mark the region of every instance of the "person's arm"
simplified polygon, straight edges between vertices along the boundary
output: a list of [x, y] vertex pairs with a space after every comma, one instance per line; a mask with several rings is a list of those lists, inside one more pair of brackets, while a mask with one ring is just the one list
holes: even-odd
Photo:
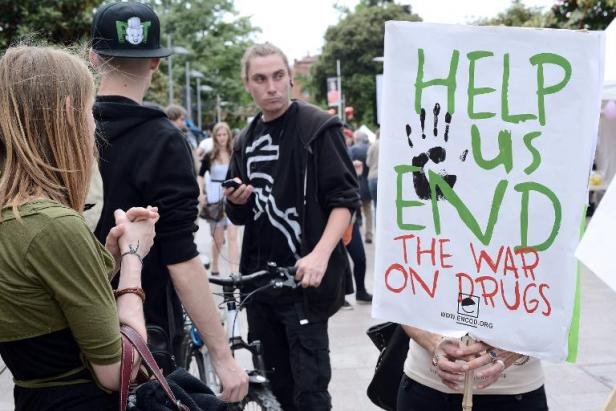
[[207, 203], [207, 194], [204, 186], [205, 182], [205, 181], [204, 177], [199, 175], [198, 177], [197, 175], [197, 183], [199, 187], [199, 198], [198, 196], [199, 206], [201, 207], [205, 206]]
[[230, 188], [226, 188], [223, 193], [227, 200], [225, 203], [225, 211], [231, 222], [235, 225], [244, 225], [252, 215], [251, 209], [254, 199], [253, 194], [253, 188], [240, 171], [246, 167], [240, 163], [244, 160], [241, 151], [243, 146], [242, 141], [246, 137], [243, 133], [235, 140], [233, 152], [231, 157], [226, 179], [235, 179], [241, 185], [236, 189]]
[[228, 401], [239, 401], [247, 393], [248, 379], [245, 373], [233, 360], [224, 331], [221, 326], [218, 310], [214, 303], [207, 279], [207, 274], [199, 258], [193, 235], [197, 213], [197, 202], [198, 190], [191, 166], [190, 153], [178, 136], [162, 136], [158, 147], [149, 147], [153, 152], [148, 163], [142, 166], [143, 182], [143, 192], [148, 194], [147, 202], [158, 207], [161, 218], [157, 224], [156, 246], [162, 263], [168, 268], [171, 280], [184, 306], [203, 337], [212, 354], [215, 366], [224, 386], [223, 398]]
[[[55, 219], [31, 241], [26, 258], [31, 272], [35, 273], [58, 305], [82, 353], [86, 359], [96, 378], [102, 386], [111, 390], [118, 390], [120, 377], [120, 362], [122, 349], [118, 318], [130, 324], [145, 337], [145, 327], [142, 310], [142, 303], [139, 297], [126, 295], [121, 297], [119, 312], [108, 281], [107, 272], [113, 269], [109, 256], [101, 252], [99, 244], [79, 217], [72, 215], [66, 215]], [[114, 231], [117, 254], [129, 247], [123, 240], [118, 246], [118, 238], [126, 234], [125, 240], [133, 244], [139, 242], [142, 255], [147, 254], [152, 243], [154, 221], [139, 223], [121, 222], [122, 227]], [[137, 258], [126, 258], [121, 269], [121, 285], [128, 287], [137, 287], [141, 285], [140, 278], [141, 264]]]
[[296, 279], [301, 280], [301, 287], [318, 287], [320, 284], [325, 273], [331, 254], [336, 246], [340, 241], [351, 220], [351, 213], [349, 209], [345, 208], [334, 208], [330, 213], [325, 229], [319, 241], [312, 251], [304, 257], [297, 261], [296, 266], [297, 268]]
[[197, 183], [199, 187], [199, 195], [198, 199], [200, 208], [207, 204], [207, 194], [205, 190], [205, 181], [204, 177], [206, 172], [210, 169], [210, 163], [209, 155], [207, 155], [202, 157], [200, 167], [197, 178]]
[[431, 354], [436, 363], [437, 372], [443, 383], [452, 389], [456, 390], [460, 389], [459, 384], [464, 382], [464, 373], [471, 370], [475, 370], [481, 367], [488, 366], [474, 375], [481, 380], [478, 389], [483, 389], [496, 382], [504, 370], [523, 357], [523, 355], [492, 347], [480, 341], [475, 342], [466, 347], [458, 338], [449, 338], [414, 327], [403, 325], [405, 332], [422, 347]]
[[[142, 265], [139, 257], [143, 258], [147, 255], [153, 243], [153, 239], [155, 234], [154, 225], [158, 219], [157, 209], [131, 208], [126, 214], [121, 210], [116, 210], [114, 214], [117, 225], [111, 230], [107, 238], [106, 247], [116, 260], [121, 258], [121, 266], [118, 290], [130, 288], [141, 288], [141, 273]], [[119, 323], [128, 325], [138, 332], [143, 339], [147, 342], [147, 334], [143, 310], [143, 302], [139, 296], [133, 293], [125, 293], [116, 299]], [[91, 364], [92, 369], [99, 383], [105, 388], [115, 391], [120, 390], [120, 362], [107, 365]], [[141, 358], [135, 350], [134, 356], [133, 371], [134, 377]], [[120, 256], [130, 249], [137, 249], [138, 257], [134, 255]]]
[[351, 221], [352, 211], [359, 207], [359, 195], [357, 177], [345, 146], [341, 133], [330, 130], [327, 134], [320, 137], [316, 149], [318, 163], [315, 170], [319, 184], [316, 194], [319, 196], [319, 202], [324, 209], [329, 210], [329, 214], [326, 226], [319, 240], [313, 249], [296, 263], [297, 271], [296, 278], [301, 281], [302, 287], [318, 287], [325, 273], [332, 251], [341, 240], [345, 230]]
[[221, 380], [224, 389], [222, 399], [229, 402], [237, 402], [244, 398], [248, 390], [248, 376], [232, 356], [225, 330], [221, 325], [219, 311], [214, 302], [207, 278], [207, 274], [199, 258], [197, 257], [181, 263], [168, 265], [172, 281], [182, 303], [203, 339], [212, 357], [213, 363], [217, 373]]

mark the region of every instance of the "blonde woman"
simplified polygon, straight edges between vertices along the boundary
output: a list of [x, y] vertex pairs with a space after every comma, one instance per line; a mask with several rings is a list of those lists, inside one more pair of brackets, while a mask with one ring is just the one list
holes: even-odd
[[[153, 243], [154, 226], [159, 214], [155, 209], [116, 210], [116, 225], [109, 234], [105, 248], [101, 245], [87, 227], [82, 215], [94, 157], [93, 79], [84, 62], [68, 52], [53, 48], [20, 46], [8, 49], [0, 61], [0, 313], [0, 353], [15, 379], [14, 397], [16, 410], [98, 410], [117, 409], [117, 396], [111, 392], [119, 389], [121, 348], [120, 323], [129, 324], [145, 338], [141, 283], [141, 261]], [[122, 262], [116, 302], [108, 280]]]
[[[200, 207], [219, 203], [222, 209], [223, 191], [221, 184], [226, 178], [232, 152], [232, 142], [233, 138], [231, 130], [227, 123], [221, 122], [215, 125], [213, 129], [213, 149], [203, 157], [198, 177], [198, 183], [201, 191], [199, 199]], [[219, 275], [219, 259], [225, 240], [225, 228], [227, 232], [228, 250], [228, 260], [232, 272], [236, 272], [239, 258], [237, 234], [237, 228], [223, 215], [219, 221], [208, 220], [212, 237], [211, 256], [211, 275]], [[206, 172], [209, 172], [210, 178], [206, 187], [204, 177]]]

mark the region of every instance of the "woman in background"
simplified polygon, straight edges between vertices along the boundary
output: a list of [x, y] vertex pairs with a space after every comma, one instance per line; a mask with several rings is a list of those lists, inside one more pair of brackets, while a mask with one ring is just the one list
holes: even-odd
[[[227, 123], [221, 122], [215, 125], [213, 129], [213, 149], [203, 157], [198, 177], [198, 184], [200, 188], [199, 205], [203, 207], [209, 204], [222, 203], [223, 199], [221, 183], [225, 180], [232, 153], [232, 144], [233, 138], [231, 130]], [[227, 231], [228, 249], [228, 260], [232, 272], [237, 272], [239, 257], [237, 233], [237, 228], [223, 215], [219, 221], [208, 220], [212, 237], [211, 258], [211, 275], [219, 275], [219, 259], [225, 240], [225, 230]], [[206, 185], [204, 175], [209, 172], [209, 180]]]

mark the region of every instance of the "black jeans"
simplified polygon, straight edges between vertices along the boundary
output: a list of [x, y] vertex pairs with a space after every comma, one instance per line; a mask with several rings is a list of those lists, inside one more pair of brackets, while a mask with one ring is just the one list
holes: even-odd
[[[397, 400], [397, 411], [457, 411], [461, 410], [462, 394], [447, 394], [423, 385], [409, 378], [404, 374], [400, 383]], [[547, 400], [543, 386], [533, 391], [515, 395], [473, 395], [473, 411], [517, 411], [521, 410], [528, 411], [548, 411]]]
[[346, 247], [353, 263], [353, 276], [355, 280], [355, 285], [356, 295], [366, 294], [365, 282], [366, 264], [366, 256], [361, 234], [360, 229], [360, 224], [355, 221], [352, 231], [352, 237], [350, 242]]
[[269, 304], [253, 301], [247, 307], [247, 317], [249, 326], [248, 341], [258, 340], [262, 342], [266, 370], [272, 370], [267, 375], [271, 382], [273, 392], [285, 411], [318, 411], [331, 409], [331, 397], [327, 390], [331, 375], [327, 322], [312, 322], [302, 325], [299, 320], [304, 319], [302, 304]]

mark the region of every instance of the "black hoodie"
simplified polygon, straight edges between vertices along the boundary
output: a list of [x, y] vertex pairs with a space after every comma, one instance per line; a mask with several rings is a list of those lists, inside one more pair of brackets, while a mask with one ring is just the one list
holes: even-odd
[[[191, 152], [182, 134], [168, 119], [163, 111], [140, 105], [134, 101], [120, 96], [98, 96], [94, 108], [94, 114], [97, 124], [97, 143], [100, 155], [99, 164], [103, 182], [104, 196], [103, 210], [95, 232], [98, 239], [104, 244], [107, 234], [115, 224], [113, 212], [119, 208], [125, 210], [135, 206], [158, 206], [160, 218], [156, 225], [156, 234], [154, 245], [145, 259], [142, 274], [142, 286], [146, 294], [144, 309], [147, 323], [158, 325], [169, 331], [165, 292], [170, 281], [169, 272], [166, 266], [186, 261], [198, 255], [193, 235], [196, 230], [198, 187], [195, 178]], [[173, 287], [169, 287], [175, 308], [174, 313], [177, 334], [181, 325], [181, 312], [178, 299]]]
[[[322, 236], [328, 220], [330, 211], [334, 208], [347, 207], [353, 212], [360, 206], [357, 178], [341, 133], [341, 124], [338, 119], [313, 106], [296, 100], [297, 110], [292, 114], [284, 131], [297, 143], [298, 161], [294, 162], [298, 186], [296, 203], [298, 207], [301, 230], [301, 256], [305, 256], [312, 251]], [[304, 312], [310, 321], [323, 321], [335, 313], [344, 302], [344, 283], [346, 276], [346, 271], [350, 270], [346, 249], [340, 241], [331, 254], [325, 274], [319, 288], [298, 289], [298, 296], [304, 302]], [[253, 137], [253, 131], [261, 116], [259, 113], [247, 129], [243, 130], [236, 142], [227, 178], [238, 177], [245, 182], [249, 182], [246, 166], [246, 146]], [[253, 219], [254, 195], [249, 202], [241, 207], [228, 201], [226, 209], [231, 222], [240, 225], [247, 225], [244, 234], [244, 244], [251, 241], [267, 241], [259, 237], [259, 233], [252, 233], [249, 227]], [[244, 269], [247, 259], [243, 251], [240, 263], [240, 272]]]

